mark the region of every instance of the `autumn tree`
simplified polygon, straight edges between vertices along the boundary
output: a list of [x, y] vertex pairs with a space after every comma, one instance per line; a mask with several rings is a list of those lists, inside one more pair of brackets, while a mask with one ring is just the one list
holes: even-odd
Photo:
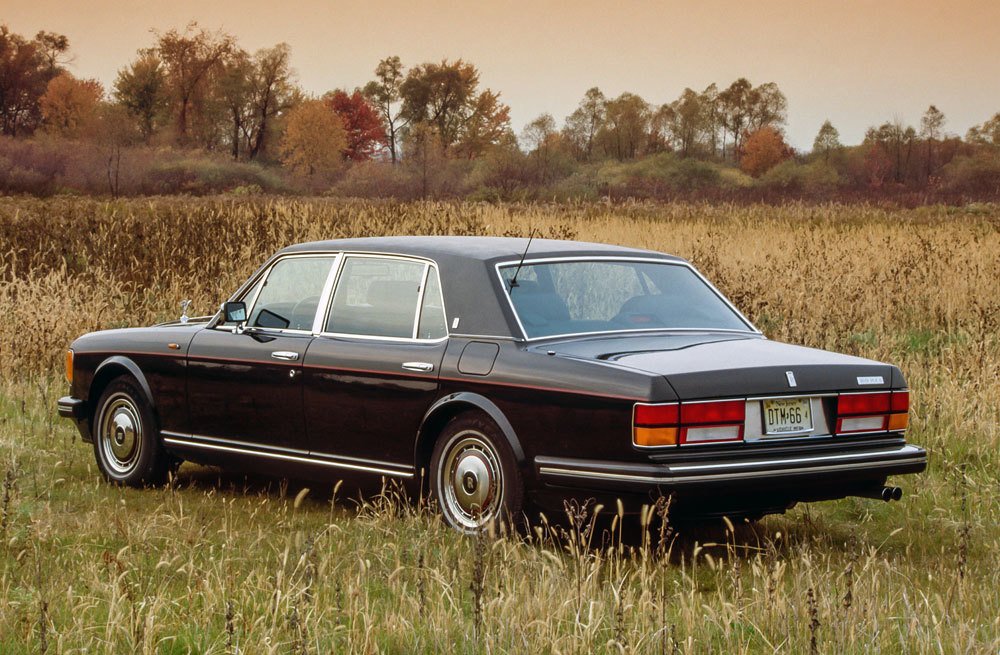
[[[898, 183], [905, 182], [912, 158], [914, 146], [917, 139], [917, 133], [913, 127], [904, 125], [898, 119], [884, 124], [876, 128], [872, 126], [866, 133], [865, 144], [877, 145], [884, 154], [888, 160], [893, 180]], [[882, 162], [879, 158], [877, 169], [880, 174]]]
[[114, 86], [114, 98], [124, 107], [137, 123], [143, 139], [148, 143], [160, 125], [169, 105], [166, 75], [161, 61], [153, 49], [144, 49], [139, 51], [137, 59], [119, 71]]
[[971, 127], [968, 131], [965, 138], [967, 142], [979, 145], [985, 145], [1000, 146], [1000, 113], [997, 113], [990, 119], [979, 125]]
[[117, 103], [101, 102], [96, 109], [92, 136], [102, 152], [105, 162], [105, 170], [109, 193], [114, 197], [118, 197], [121, 190], [121, 174], [124, 156], [127, 148], [145, 137], [130, 118], [130, 111], [124, 106]]
[[785, 123], [787, 108], [787, 100], [775, 83], [767, 83], [755, 87], [745, 78], [739, 78], [718, 95], [722, 124], [724, 129], [722, 149], [725, 158], [725, 147], [726, 131], [732, 138], [734, 159], [739, 163], [742, 151], [741, 144], [744, 137], [751, 132], [757, 131], [766, 126], [776, 127]]
[[411, 68], [401, 86], [400, 92], [403, 99], [403, 115], [411, 123], [427, 123], [435, 128], [443, 146], [447, 148], [456, 143], [459, 139], [479, 82], [479, 74], [474, 65], [460, 60], [449, 62], [445, 60], [440, 63], [424, 63]]
[[928, 180], [934, 172], [936, 155], [937, 142], [941, 139], [946, 116], [934, 105], [930, 105], [924, 114], [921, 120], [920, 136], [925, 140], [926, 147], [925, 176]]
[[459, 140], [456, 146], [456, 153], [470, 159], [481, 155], [494, 145], [498, 144], [508, 136], [512, 136], [510, 125], [510, 107], [500, 101], [500, 93], [487, 89], [474, 97]]
[[557, 130], [555, 121], [550, 114], [544, 113], [526, 125], [522, 133], [522, 140], [529, 154], [529, 159], [536, 171], [536, 179], [543, 184], [548, 183], [552, 161], [558, 146], [560, 136]]
[[62, 73], [48, 82], [46, 93], [40, 98], [39, 103], [45, 132], [66, 138], [75, 139], [87, 135], [91, 132], [95, 122], [98, 105], [104, 94], [103, 88], [97, 80], [78, 80], [68, 73]]
[[664, 121], [668, 136], [674, 147], [681, 156], [685, 157], [695, 154], [700, 141], [707, 132], [708, 126], [706, 111], [702, 96], [689, 88], [686, 88], [678, 99], [663, 108]]
[[248, 154], [251, 159], [259, 158], [266, 153], [268, 144], [273, 132], [273, 122], [279, 114], [291, 108], [299, 99], [300, 93], [293, 80], [293, 74], [290, 64], [290, 47], [285, 43], [280, 43], [270, 48], [258, 50], [253, 56], [250, 83], [250, 119], [244, 129], [244, 133], [248, 146]]
[[566, 118], [563, 135], [576, 153], [578, 158], [584, 161], [590, 161], [593, 154], [595, 140], [605, 121], [607, 100], [604, 94], [596, 86], [587, 91], [576, 109]]
[[412, 126], [420, 122], [433, 127], [444, 150], [471, 157], [481, 154], [485, 148], [494, 143], [509, 131], [509, 107], [499, 100], [499, 94], [489, 89], [478, 91], [479, 72], [473, 65], [460, 60], [450, 63], [446, 60], [439, 63], [425, 63], [411, 68], [399, 89], [403, 101], [401, 114]]
[[287, 122], [280, 146], [281, 159], [283, 164], [297, 173], [309, 176], [329, 174], [339, 171], [343, 165], [343, 153], [348, 144], [347, 135], [340, 117], [321, 100], [309, 100], [299, 104], [288, 113]]
[[236, 49], [224, 59], [214, 81], [213, 95], [224, 108], [227, 125], [226, 133], [231, 155], [234, 160], [239, 159], [245, 135], [252, 130], [251, 123], [255, 119], [252, 94], [254, 66], [248, 53], [241, 49]]
[[183, 145], [190, 143], [192, 133], [199, 130], [193, 124], [204, 111], [209, 94], [213, 75], [219, 72], [225, 60], [235, 50], [235, 39], [231, 36], [220, 32], [214, 33], [199, 27], [196, 22], [191, 22], [182, 33], [175, 29], [158, 36], [156, 51], [163, 63], [173, 108], [177, 142]]
[[68, 39], [64, 36], [47, 32], [39, 32], [32, 41], [12, 32], [6, 25], [0, 25], [0, 132], [12, 136], [33, 130], [41, 121], [40, 98], [46, 93], [48, 82], [63, 72], [62, 65], [69, 47]]
[[830, 154], [840, 149], [842, 146], [839, 139], [839, 133], [829, 120], [825, 120], [821, 126], [813, 142], [813, 152], [817, 154], [822, 154], [825, 161], [829, 160]]
[[746, 136], [741, 145], [742, 149], [740, 160], [740, 169], [753, 177], [759, 177], [779, 163], [792, 156], [791, 148], [785, 143], [782, 133], [772, 126], [764, 126]]
[[737, 161], [739, 157], [740, 141], [747, 128], [749, 121], [750, 103], [749, 98], [752, 87], [751, 83], [745, 78], [739, 78], [724, 90], [719, 93], [719, 101], [721, 106], [723, 131], [722, 154], [724, 159], [726, 155], [726, 134], [733, 135], [733, 152]]
[[710, 153], [714, 157], [719, 151], [719, 137], [724, 128], [718, 88], [716, 84], [712, 83], [699, 94], [699, 102], [702, 112], [703, 128], [705, 135], [706, 144]]
[[749, 131], [756, 131], [767, 126], [781, 126], [787, 121], [787, 98], [774, 82], [767, 82], [753, 88], [749, 95], [749, 108], [748, 127]]
[[[508, 133], [496, 144], [489, 149], [476, 163], [473, 176], [479, 189], [488, 189], [498, 196], [504, 198], [512, 197], [527, 184], [541, 182], [540, 172], [535, 165], [538, 160], [532, 161], [532, 155], [525, 155], [512, 134]], [[549, 137], [555, 140], [561, 139], [557, 131]]]
[[669, 104], [664, 104], [659, 106], [651, 105], [649, 125], [646, 142], [646, 153], [650, 154], [672, 150], [673, 144], [670, 126], [672, 119], [672, 112]]
[[37, 46], [43, 63], [43, 69], [46, 74], [53, 77], [65, 70], [66, 65], [73, 60], [68, 54], [69, 50], [69, 39], [64, 35], [52, 32], [40, 31], [35, 34], [34, 42]]
[[437, 130], [432, 124], [424, 122], [417, 122], [410, 125], [405, 141], [404, 163], [414, 177], [418, 180], [421, 190], [421, 197], [425, 198], [429, 196], [435, 186], [436, 179], [444, 161], [444, 149], [440, 135]]
[[210, 72], [206, 82], [206, 91], [200, 100], [200, 113], [197, 131], [206, 148], [224, 144], [234, 159], [257, 159], [265, 156], [274, 132], [274, 123], [278, 116], [297, 102], [301, 94], [292, 80], [293, 75], [290, 66], [290, 48], [282, 42], [271, 48], [260, 49], [252, 55], [234, 45]]
[[649, 124], [650, 114], [647, 103], [638, 95], [626, 92], [605, 104], [605, 122], [595, 138], [607, 155], [614, 157], [621, 161], [632, 159], [643, 153]]
[[386, 132], [381, 118], [376, 110], [361, 92], [357, 90], [350, 94], [342, 90], [336, 90], [327, 94], [322, 98], [328, 107], [340, 117], [346, 133], [347, 144], [343, 155], [351, 161], [362, 161], [370, 159], [386, 144]]
[[363, 92], [379, 113], [385, 128], [387, 145], [390, 151], [391, 160], [394, 165], [399, 159], [399, 139], [401, 131], [405, 129], [409, 121], [403, 114], [401, 106], [401, 88], [405, 78], [402, 63], [398, 56], [392, 56], [380, 61], [375, 70], [375, 79], [365, 86]]

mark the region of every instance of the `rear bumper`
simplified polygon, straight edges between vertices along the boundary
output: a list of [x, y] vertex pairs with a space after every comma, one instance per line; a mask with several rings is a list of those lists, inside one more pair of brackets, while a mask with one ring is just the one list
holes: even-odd
[[922, 472], [927, 467], [927, 452], [922, 448], [907, 443], [830, 452], [759, 455], [753, 458], [690, 460], [673, 463], [628, 463], [568, 458], [536, 457], [534, 461], [539, 480], [550, 486], [636, 495], [660, 495], [675, 493], [682, 502], [685, 498], [708, 498], [726, 505], [751, 507], [758, 504], [776, 505], [843, 497], [862, 493], [884, 483], [887, 476]]
[[68, 396], [60, 398], [57, 402], [57, 407], [59, 416], [72, 419], [76, 425], [84, 441], [91, 441], [88, 411], [86, 403], [84, 400]]

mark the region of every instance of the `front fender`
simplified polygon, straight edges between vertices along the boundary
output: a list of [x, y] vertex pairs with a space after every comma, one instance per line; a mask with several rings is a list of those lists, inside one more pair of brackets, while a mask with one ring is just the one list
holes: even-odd
[[114, 355], [102, 361], [95, 370], [94, 376], [88, 391], [88, 401], [92, 406], [97, 400], [96, 395], [99, 395], [110, 380], [126, 372], [133, 376], [137, 381], [149, 405], [155, 410], [152, 391], [146, 377], [138, 365], [131, 359], [122, 355]]

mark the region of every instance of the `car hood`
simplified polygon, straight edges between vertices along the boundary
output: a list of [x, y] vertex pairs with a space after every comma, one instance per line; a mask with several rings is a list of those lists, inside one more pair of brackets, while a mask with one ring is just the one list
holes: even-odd
[[188, 345], [196, 332], [205, 328], [205, 323], [190, 322], [185, 324], [163, 324], [147, 327], [109, 329], [88, 333], [78, 337], [70, 346], [77, 352], [99, 351], [112, 353], [117, 352], [144, 352], [149, 349], [159, 352], [170, 342], [177, 343], [180, 347], [178, 351], [185, 354]]
[[678, 334], [605, 337], [546, 344], [544, 348], [566, 357], [591, 360], [664, 376], [681, 399], [794, 393], [886, 389], [905, 385], [901, 374], [895, 366], [862, 358], [768, 340], [760, 335], [721, 333], [682, 333]]

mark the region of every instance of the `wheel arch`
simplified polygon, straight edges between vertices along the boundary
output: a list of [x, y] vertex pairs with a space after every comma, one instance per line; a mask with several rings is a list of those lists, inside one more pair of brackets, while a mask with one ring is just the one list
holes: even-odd
[[151, 388], [145, 376], [139, 366], [130, 358], [120, 355], [115, 355], [104, 360], [96, 369], [88, 391], [88, 404], [90, 408], [89, 421], [93, 430], [93, 423], [97, 410], [96, 404], [104, 390], [111, 381], [124, 374], [129, 374], [137, 381], [154, 415], [156, 418], [156, 409]]
[[478, 411], [486, 415], [495, 423], [510, 446], [519, 468], [525, 466], [526, 458], [523, 448], [512, 425], [499, 407], [485, 396], [471, 392], [457, 392], [445, 396], [437, 400], [424, 415], [418, 430], [414, 453], [415, 468], [419, 476], [426, 475], [436, 439], [448, 422], [457, 415], [470, 411]]

